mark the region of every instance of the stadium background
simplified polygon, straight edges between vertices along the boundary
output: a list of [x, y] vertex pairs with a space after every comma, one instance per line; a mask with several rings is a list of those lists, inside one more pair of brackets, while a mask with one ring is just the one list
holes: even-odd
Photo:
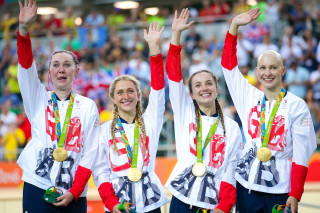
[[[262, 9], [262, 14], [257, 22], [241, 29], [238, 43], [243, 44], [237, 48], [242, 52], [238, 57], [240, 70], [251, 84], [262, 89], [255, 76], [254, 71], [256, 58], [263, 50], [271, 48], [279, 51], [284, 58], [288, 70], [284, 78], [285, 86], [288, 90], [305, 99], [312, 114], [312, 120], [316, 131], [318, 148], [310, 160], [305, 192], [299, 205], [299, 212], [315, 213], [320, 211], [320, 154], [319, 150], [320, 138], [320, 19], [320, 2], [315, 0], [300, 1], [296, 0], [279, 1], [273, 0], [262, 1], [250, 0], [229, 1], [219, 0], [161, 1], [153, 0], [126, 2], [123, 7], [134, 7], [120, 9], [121, 5], [114, 6], [115, 0], [38, 0], [38, 16], [36, 22], [30, 27], [34, 57], [37, 63], [39, 78], [49, 89], [47, 74], [47, 61], [54, 50], [67, 49], [73, 51], [79, 57], [81, 70], [79, 78], [75, 80], [74, 88], [76, 92], [89, 97], [96, 101], [100, 113], [101, 123], [105, 122], [111, 118], [110, 101], [106, 94], [110, 84], [115, 77], [122, 74], [130, 74], [136, 76], [142, 83], [144, 106], [148, 103], [150, 76], [149, 71], [148, 50], [143, 38], [142, 32], [150, 22], [156, 20], [166, 27], [162, 36], [161, 49], [164, 59], [169, 48], [172, 15], [174, 11], [188, 6], [191, 12], [191, 19], [196, 21], [194, 27], [182, 34], [182, 68], [184, 81], [187, 82], [188, 76], [198, 69], [209, 69], [220, 78], [220, 102], [224, 107], [224, 113], [237, 121], [242, 126], [225, 85], [220, 65], [223, 40], [228, 28], [229, 21], [236, 14], [258, 6]], [[22, 193], [21, 170], [14, 161], [30, 138], [30, 125], [24, 113], [19, 89], [16, 78], [17, 65], [16, 44], [17, 17], [19, 10], [17, 0], [0, 0], [0, 109], [0, 212], [22, 212]], [[156, 164], [156, 172], [164, 185], [176, 161], [175, 152], [172, 109], [166, 95], [166, 109], [163, 129], [161, 133]], [[103, 206], [93, 181], [89, 179], [88, 212], [103, 212]], [[3, 141], [10, 129], [22, 132], [21, 137], [23, 143], [11, 142], [9, 146]], [[16, 155], [7, 158], [6, 153], [13, 150]], [[163, 207], [163, 213], [168, 212], [168, 205]], [[6, 116], [9, 112], [13, 116]]]

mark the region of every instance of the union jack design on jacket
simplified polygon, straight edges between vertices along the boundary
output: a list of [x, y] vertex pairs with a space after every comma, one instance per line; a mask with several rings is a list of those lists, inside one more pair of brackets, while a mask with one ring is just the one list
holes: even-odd
[[[68, 154], [67, 159], [61, 163], [54, 160], [52, 154], [57, 146], [56, 131], [53, 105], [51, 97], [51, 91], [47, 91], [44, 85], [40, 82], [33, 57], [30, 36], [25, 37], [21, 36], [18, 31], [17, 37], [18, 55], [19, 62], [18, 71], [18, 80], [23, 100], [24, 107], [31, 124], [32, 135], [32, 139], [23, 150], [17, 162], [23, 171], [22, 180], [40, 188], [45, 190], [51, 186], [56, 186], [64, 192], [68, 191], [72, 193], [76, 199], [80, 196], [85, 198], [87, 190], [87, 182], [91, 174], [91, 169], [98, 151], [99, 117], [98, 111], [94, 101], [82, 96], [75, 94], [75, 99], [64, 146]], [[61, 124], [64, 122], [69, 100], [62, 101], [58, 100], [58, 104]]]
[[[136, 205], [136, 212], [140, 213], [150, 211], [158, 208], [168, 202], [164, 189], [158, 177], [154, 172], [155, 166], [155, 161], [158, 145], [160, 133], [162, 127], [165, 108], [164, 71], [162, 56], [160, 53], [159, 55], [150, 57], [151, 79], [151, 88], [148, 105], [142, 116], [145, 124], [146, 136], [146, 151], [143, 153], [143, 138], [140, 131], [139, 148], [138, 153], [137, 166], [142, 172], [142, 178], [137, 182], [131, 182], [127, 176], [128, 171], [131, 166], [127, 154], [125, 144], [121, 136], [118, 126], [116, 126], [115, 133], [117, 152], [113, 151], [113, 142], [111, 134], [111, 121], [100, 126], [99, 147], [99, 152], [93, 173], [94, 180], [107, 211], [112, 211], [112, 208], [118, 203], [125, 200]], [[134, 139], [134, 130], [135, 124], [128, 124], [125, 120], [121, 119], [123, 127], [128, 139], [130, 146], [133, 147]]]
[[[282, 193], [286, 193], [300, 200], [304, 189], [304, 184], [307, 173], [308, 162], [316, 146], [315, 134], [309, 110], [305, 102], [300, 98], [289, 92], [285, 96], [280, 104], [272, 125], [268, 147], [272, 152], [272, 156], [270, 160], [266, 162], [261, 162], [257, 157], [257, 150], [262, 147], [260, 132], [260, 123], [261, 103], [265, 93], [250, 85], [242, 75], [238, 68], [236, 53], [237, 37], [232, 35], [228, 32], [226, 36], [222, 59], [222, 66], [225, 79], [233, 101], [242, 122], [246, 140], [240, 159], [237, 166], [236, 177], [237, 181], [246, 188], [261, 192], [277, 194]], [[274, 100], [269, 108], [269, 101], [266, 101], [266, 122], [268, 122], [271, 112], [275, 104], [276, 100]]]
[[[224, 118], [226, 133], [226, 137], [224, 137], [223, 128], [221, 122], [219, 122], [215, 133], [204, 151], [203, 158], [203, 162], [206, 166], [207, 172], [201, 177], [197, 177], [192, 174], [192, 167], [197, 161], [197, 140], [196, 136], [197, 130], [195, 108], [191, 97], [187, 94], [182, 78], [180, 56], [181, 46], [179, 47], [171, 44], [167, 55], [166, 68], [169, 80], [169, 95], [173, 110], [176, 140], [175, 139], [178, 162], [172, 172], [165, 186], [178, 199], [190, 205], [208, 209], [218, 208], [229, 213], [235, 202], [236, 196], [236, 188], [235, 190], [236, 181], [234, 178], [237, 160], [237, 156], [242, 139], [241, 133], [237, 123], [225, 115]], [[202, 114], [202, 143], [204, 147], [206, 137], [211, 127], [215, 122], [218, 117], [217, 115], [209, 116]]]

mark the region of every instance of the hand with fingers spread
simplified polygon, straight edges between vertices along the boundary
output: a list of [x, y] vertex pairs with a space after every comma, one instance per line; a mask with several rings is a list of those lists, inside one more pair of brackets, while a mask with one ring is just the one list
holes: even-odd
[[54, 206], [64, 206], [64, 207], [68, 206], [71, 201], [74, 200], [74, 196], [71, 194], [73, 193], [67, 192], [66, 193], [55, 199], [60, 202], [56, 203], [53, 203]]
[[184, 30], [189, 28], [194, 22], [195, 21], [192, 21], [187, 24], [188, 19], [190, 14], [190, 10], [189, 12], [188, 8], [186, 8], [182, 10], [179, 16], [177, 11], [175, 11], [175, 14], [172, 25], [172, 29], [173, 33], [175, 31], [181, 32], [184, 31]]
[[232, 22], [229, 31], [231, 34], [236, 35], [238, 32], [238, 27], [241, 26], [246, 25], [254, 20], [258, 18], [261, 13], [260, 10], [260, 8], [254, 8], [247, 12], [239, 14], [240, 15], [235, 16], [232, 20]]
[[164, 29], [164, 27], [163, 27], [159, 30], [160, 27], [158, 22], [153, 22], [155, 23], [150, 23], [149, 27], [149, 31], [148, 32], [145, 28], [144, 33], [144, 38], [148, 44], [150, 53], [150, 55], [156, 55], [160, 53], [160, 38], [162, 33]]
[[187, 23], [189, 17], [190, 11], [186, 8], [182, 10], [179, 16], [178, 17], [178, 13], [176, 10], [175, 13], [174, 18], [172, 24], [172, 33], [171, 44], [178, 46], [180, 45], [180, 38], [181, 32], [190, 27], [194, 22], [194, 21]]
[[25, 0], [24, 5], [24, 7], [21, 1], [22, 0], [19, 0], [20, 11], [19, 16], [19, 31], [21, 35], [26, 36], [27, 36], [28, 32], [28, 29], [31, 23], [35, 20], [37, 12], [37, 9], [36, 0]]
[[[286, 206], [289, 207], [290, 207], [292, 213], [296, 213], [298, 210], [298, 201], [295, 197], [291, 196], [289, 196], [288, 200], [287, 198]], [[285, 213], [289, 213], [289, 212], [285, 210]]]

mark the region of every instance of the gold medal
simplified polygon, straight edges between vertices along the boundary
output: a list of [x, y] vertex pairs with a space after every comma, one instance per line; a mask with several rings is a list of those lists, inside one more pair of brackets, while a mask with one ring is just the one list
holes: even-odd
[[60, 147], [59, 147], [55, 149], [53, 153], [53, 157], [56, 161], [60, 162], [64, 161], [67, 157], [68, 156], [67, 152], [64, 148]]
[[206, 168], [204, 164], [202, 163], [197, 163], [193, 165], [192, 172], [195, 176], [200, 177], [204, 175], [206, 171]]
[[270, 149], [267, 148], [267, 147], [264, 147], [260, 148], [257, 152], [257, 156], [260, 161], [264, 162], [269, 161], [272, 156], [272, 154], [270, 150]]
[[141, 169], [135, 168], [130, 168], [127, 175], [130, 181], [135, 182], [139, 181], [141, 179], [142, 173], [140, 170]]

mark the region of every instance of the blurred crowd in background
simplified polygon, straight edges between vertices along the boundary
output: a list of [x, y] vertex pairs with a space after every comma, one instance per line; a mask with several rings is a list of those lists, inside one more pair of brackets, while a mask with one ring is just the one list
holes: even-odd
[[[184, 0], [179, 5], [160, 8], [158, 15], [148, 15], [144, 13], [142, 5], [137, 9], [126, 10], [114, 9], [112, 14], [104, 14], [98, 10], [93, 10], [81, 20], [77, 20], [73, 13], [73, 7], [67, 7], [63, 13], [64, 17], [58, 18], [53, 14], [45, 17], [38, 14], [36, 22], [31, 26], [30, 33], [33, 45], [33, 53], [38, 69], [39, 78], [48, 89], [52, 89], [48, 75], [48, 60], [54, 51], [62, 49], [70, 50], [76, 54], [80, 62], [80, 73], [74, 83], [74, 92], [92, 98], [97, 104], [100, 114], [101, 124], [112, 118], [112, 103], [108, 95], [108, 87], [115, 77], [124, 74], [132, 75], [141, 81], [144, 109], [147, 105], [150, 88], [150, 71], [148, 47], [144, 41], [142, 31], [153, 21], [157, 21], [166, 28], [161, 41], [161, 51], [165, 60], [170, 42], [171, 21], [175, 10], [179, 11], [187, 6], [191, 12], [191, 19], [196, 21], [194, 25], [182, 35], [182, 47], [181, 60], [183, 79], [186, 85], [190, 75], [196, 71], [205, 69], [213, 72], [220, 79], [219, 92], [219, 100], [224, 109], [224, 114], [236, 120], [242, 126], [225, 84], [220, 63], [224, 39], [226, 31], [211, 31], [202, 29], [210, 29], [216, 26], [228, 26], [232, 16], [249, 10], [254, 7], [260, 7], [262, 14], [257, 21], [241, 29], [238, 36], [238, 62], [240, 70], [249, 83], [263, 90], [255, 75], [256, 60], [263, 51], [270, 49], [277, 51], [282, 55], [287, 69], [283, 82], [286, 89], [305, 100], [309, 107], [317, 136], [317, 143], [320, 144], [320, 3], [312, 0], [310, 5], [298, 0], [280, 1], [273, 0], [257, 1], [254, 6], [250, 5], [244, 0], [233, 1], [215, 0], [203, 0], [196, 4], [191, 4]], [[1, 37], [0, 44], [0, 161], [15, 161], [19, 153], [31, 138], [31, 127], [24, 111], [19, 87], [17, 79], [18, 63], [15, 41], [18, 24], [18, 15], [9, 11], [2, 15], [0, 22]], [[160, 155], [168, 156], [168, 153], [174, 153], [173, 115], [168, 96], [167, 87], [165, 121], [159, 144], [168, 147], [158, 151]], [[135, 31], [132, 37], [124, 36], [129, 32]]]

